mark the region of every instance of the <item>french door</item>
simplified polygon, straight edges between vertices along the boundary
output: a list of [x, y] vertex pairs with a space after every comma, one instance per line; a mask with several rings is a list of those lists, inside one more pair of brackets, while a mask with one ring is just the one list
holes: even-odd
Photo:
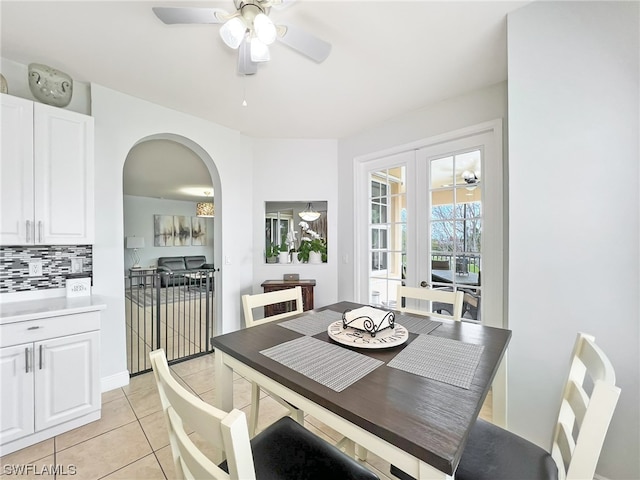
[[359, 172], [360, 192], [367, 192], [358, 201], [362, 214], [358, 214], [359, 247], [362, 251], [355, 256], [362, 261], [358, 268], [360, 282], [358, 289], [360, 301], [393, 308], [397, 306], [396, 289], [399, 284], [464, 291], [463, 319], [503, 327], [503, 248], [501, 122], [497, 121], [460, 132], [454, 132], [446, 138], [428, 139], [410, 149], [361, 162]]

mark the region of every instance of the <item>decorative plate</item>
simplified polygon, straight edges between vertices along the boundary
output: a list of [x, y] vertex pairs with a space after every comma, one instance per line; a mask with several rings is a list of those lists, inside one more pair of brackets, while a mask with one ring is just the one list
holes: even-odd
[[388, 328], [379, 332], [373, 337], [369, 333], [349, 327], [343, 328], [341, 319], [329, 325], [327, 332], [330, 338], [339, 343], [345, 345], [360, 348], [374, 349], [391, 348], [402, 344], [407, 341], [409, 334], [406, 328], [396, 323], [394, 329]]
[[28, 67], [28, 77], [30, 90], [34, 97], [41, 102], [58, 107], [65, 107], [70, 103], [73, 91], [73, 81], [71, 77], [65, 73], [43, 64], [31, 63]]

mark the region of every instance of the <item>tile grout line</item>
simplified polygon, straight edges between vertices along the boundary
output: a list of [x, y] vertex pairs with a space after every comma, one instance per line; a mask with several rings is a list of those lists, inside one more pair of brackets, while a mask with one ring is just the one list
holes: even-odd
[[[54, 454], [60, 453], [77, 446], [88, 441], [95, 439], [101, 436], [119, 429], [129, 425], [135, 422], [137, 418], [118, 426], [109, 429], [87, 438], [74, 444], [69, 445], [59, 450], [57, 449], [55, 440], [58, 436], [54, 437]], [[82, 428], [81, 426], [77, 428]]]

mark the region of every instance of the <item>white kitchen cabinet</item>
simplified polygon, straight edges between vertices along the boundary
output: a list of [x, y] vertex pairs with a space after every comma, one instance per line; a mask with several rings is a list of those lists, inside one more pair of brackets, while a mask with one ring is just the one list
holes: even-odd
[[4, 455], [90, 422], [100, 418], [101, 399], [99, 369], [100, 333], [100, 311], [86, 312], [46, 317], [0, 325], [0, 350], [1, 380], [0, 399], [2, 403], [0, 422], [0, 455]]
[[33, 126], [33, 102], [21, 98], [4, 95], [0, 95], [1, 105], [0, 121], [1, 127], [0, 188], [0, 243], [18, 245], [33, 244], [32, 226], [34, 219], [34, 197]]
[[1, 443], [9, 442], [34, 433], [34, 384], [32, 364], [33, 344], [29, 344], [17, 345], [0, 349], [0, 373], [2, 385], [0, 392], [0, 398], [2, 406], [0, 410], [0, 435]]
[[99, 332], [89, 332], [82, 334], [67, 336], [36, 343], [34, 350], [35, 394], [35, 430], [40, 431], [95, 411], [100, 408], [99, 373], [98, 368]]
[[0, 216], [0, 243], [6, 245], [23, 245], [92, 244], [94, 237], [94, 201], [93, 194], [94, 124], [93, 117], [7, 95], [1, 95], [2, 105], [2, 150], [0, 175], [2, 187], [2, 202]]

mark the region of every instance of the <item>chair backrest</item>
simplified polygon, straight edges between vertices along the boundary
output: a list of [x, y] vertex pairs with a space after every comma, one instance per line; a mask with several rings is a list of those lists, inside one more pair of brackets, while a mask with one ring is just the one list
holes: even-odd
[[[158, 349], [149, 354], [169, 432], [170, 443], [178, 478], [211, 478], [227, 480], [246, 479], [256, 479], [245, 413], [235, 409], [228, 414], [206, 403], [180, 385], [171, 375], [164, 350]], [[184, 428], [185, 423], [219, 453], [220, 461], [226, 453], [229, 474], [224, 471], [202, 453], [189, 437]]]
[[[247, 294], [242, 296], [243, 309], [247, 328], [263, 323], [269, 322], [289, 317], [303, 312], [302, 290], [300, 286], [288, 289], [280, 290], [264, 293], [252, 295]], [[254, 319], [252, 309], [285, 302], [295, 302], [296, 308], [286, 312], [260, 319]]]
[[[434, 289], [418, 287], [409, 287], [398, 284], [397, 293], [397, 300], [398, 310], [402, 312], [413, 313], [422, 315], [427, 314], [433, 317], [452, 319], [457, 321], [461, 321], [464, 294], [460, 291], [455, 291]], [[436, 309], [434, 302], [441, 304], [447, 304], [451, 306], [438, 305], [438, 307], [444, 307], [447, 311], [452, 310], [451, 315], [447, 315], [431, 311], [422, 310], [405, 306], [402, 306], [402, 298], [409, 299], [413, 299], [431, 302], [432, 310]]]
[[620, 389], [615, 386], [615, 372], [611, 363], [605, 354], [596, 344], [593, 336], [579, 333], [575, 344], [567, 382], [563, 394], [557, 423], [552, 441], [551, 454], [558, 467], [560, 480], [581, 479], [593, 478], [603, 443], [620, 394]]

